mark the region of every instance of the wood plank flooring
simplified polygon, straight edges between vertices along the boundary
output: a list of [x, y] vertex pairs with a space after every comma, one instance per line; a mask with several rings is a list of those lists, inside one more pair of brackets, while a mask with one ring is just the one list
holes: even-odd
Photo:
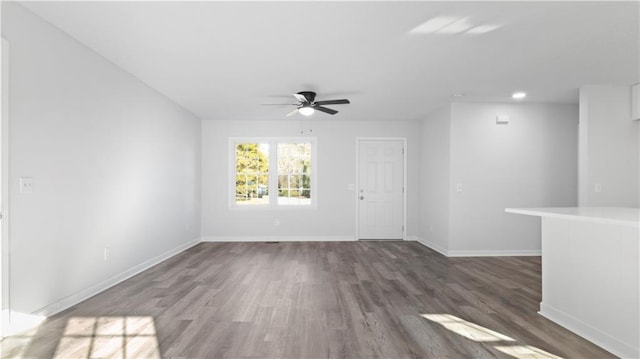
[[540, 257], [446, 258], [415, 242], [371, 242], [202, 243], [92, 298], [48, 319], [36, 332], [30, 335], [6, 338], [1, 345], [3, 358], [83, 358], [96, 357], [141, 358], [561, 358], [609, 358], [613, 355], [536, 314], [541, 298]]

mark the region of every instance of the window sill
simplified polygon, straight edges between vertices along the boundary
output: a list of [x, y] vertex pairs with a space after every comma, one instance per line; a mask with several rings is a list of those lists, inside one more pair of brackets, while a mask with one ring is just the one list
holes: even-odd
[[305, 206], [289, 205], [274, 205], [276, 206], [268, 205], [252, 205], [242, 206], [232, 204], [228, 206], [229, 210], [236, 211], [304, 211], [317, 210], [317, 204], [303, 205]]

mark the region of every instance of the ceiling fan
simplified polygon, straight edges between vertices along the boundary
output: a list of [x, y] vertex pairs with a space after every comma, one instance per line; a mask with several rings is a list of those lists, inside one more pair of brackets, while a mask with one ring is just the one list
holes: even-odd
[[310, 116], [316, 111], [320, 111], [334, 116], [338, 111], [323, 106], [326, 105], [349, 104], [351, 102], [347, 99], [329, 100], [319, 101], [315, 101], [316, 93], [311, 91], [302, 91], [292, 95], [298, 100], [299, 104], [290, 104], [296, 106], [296, 108], [285, 115], [290, 117], [296, 113], [299, 113], [305, 116]]

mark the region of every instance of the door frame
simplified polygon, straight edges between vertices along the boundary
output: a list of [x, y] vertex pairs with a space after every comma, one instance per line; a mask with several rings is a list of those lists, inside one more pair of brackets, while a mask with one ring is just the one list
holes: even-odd
[[360, 240], [359, 235], [359, 216], [360, 212], [359, 199], [359, 192], [360, 180], [359, 175], [360, 153], [360, 143], [364, 141], [401, 141], [403, 146], [403, 206], [402, 221], [403, 225], [402, 236], [402, 240], [406, 240], [407, 236], [407, 195], [408, 191], [407, 180], [407, 155], [408, 151], [407, 146], [407, 137], [356, 137], [356, 147], [355, 145], [356, 161], [355, 171], [356, 173], [355, 196], [354, 196], [356, 212], [355, 231], [356, 234], [355, 239], [356, 241]]
[[9, 91], [10, 69], [10, 43], [3, 36], [0, 51], [1, 57], [0, 94], [1, 98], [0, 105], [1, 112], [0, 117], [0, 210], [2, 214], [0, 236], [0, 339], [5, 335], [10, 324], [10, 272], [10, 251], [8, 210], [9, 206], [9, 130], [10, 115], [9, 106], [10, 95]]

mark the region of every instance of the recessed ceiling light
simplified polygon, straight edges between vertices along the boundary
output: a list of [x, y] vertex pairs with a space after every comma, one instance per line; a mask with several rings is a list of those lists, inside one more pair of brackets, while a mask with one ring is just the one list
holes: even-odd
[[512, 98], [515, 99], [522, 99], [526, 97], [528, 95], [524, 92], [516, 92], [512, 94]]
[[458, 98], [464, 97], [465, 95], [465, 94], [461, 92], [459, 93], [455, 93], [451, 96]]

